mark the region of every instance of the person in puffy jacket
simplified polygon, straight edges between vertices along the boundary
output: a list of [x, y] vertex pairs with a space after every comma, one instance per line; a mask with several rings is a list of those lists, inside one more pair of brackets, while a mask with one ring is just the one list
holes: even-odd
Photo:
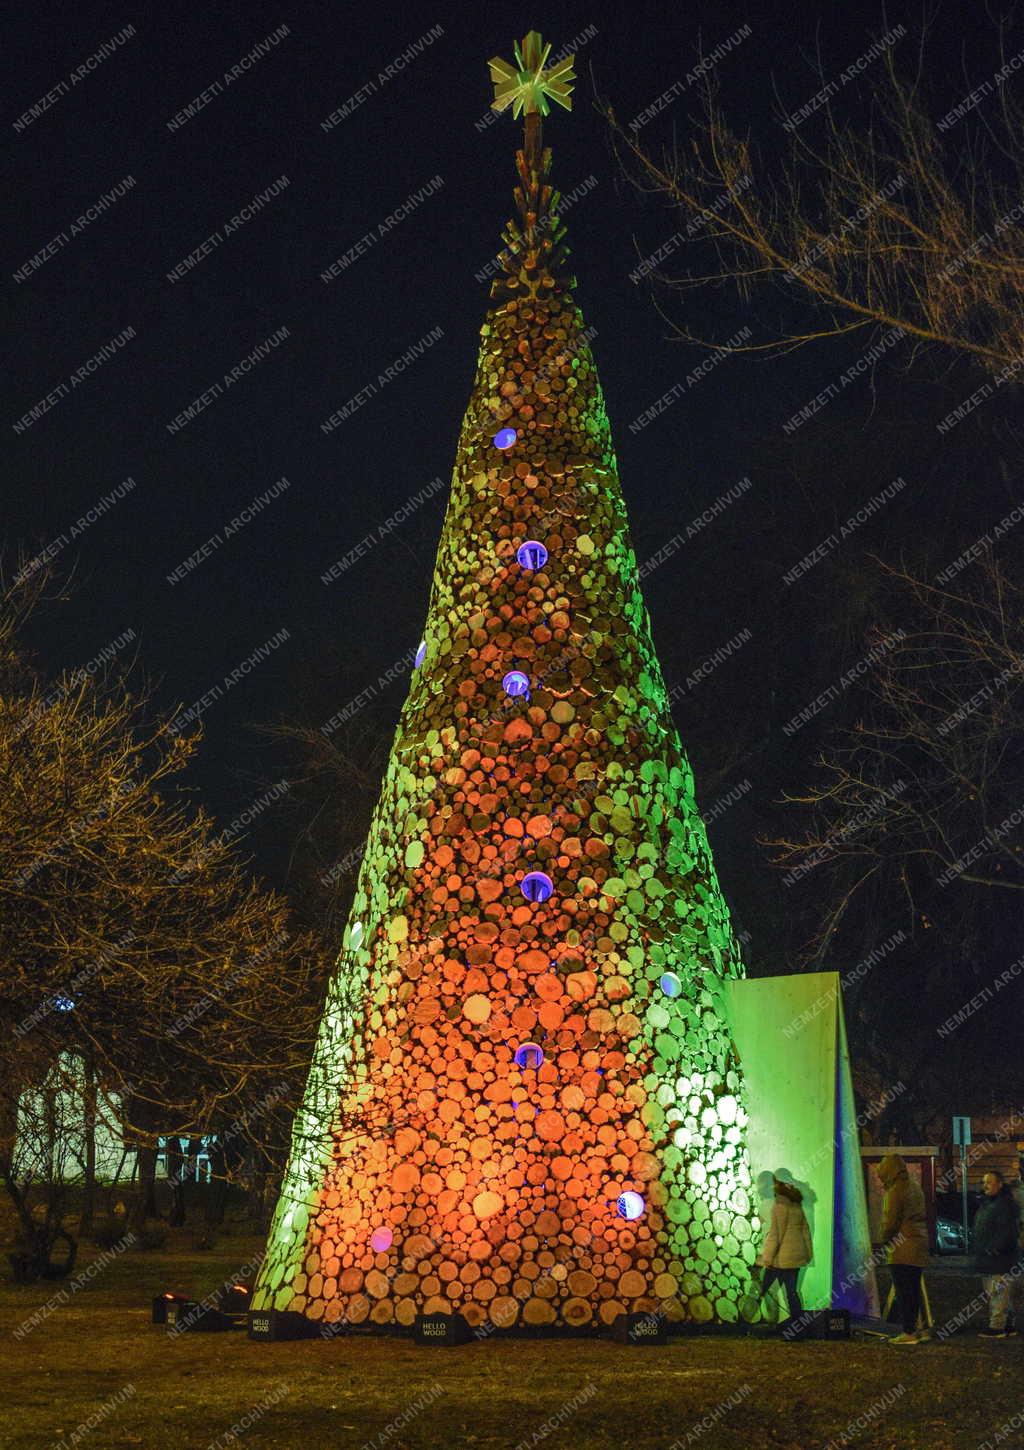
[[900, 1345], [916, 1344], [928, 1338], [928, 1332], [917, 1328], [921, 1305], [921, 1276], [929, 1258], [928, 1233], [924, 1195], [920, 1184], [909, 1176], [904, 1160], [898, 1154], [889, 1154], [880, 1161], [876, 1171], [885, 1191], [882, 1212], [881, 1243], [886, 1248], [902, 1332], [890, 1342]]
[[1015, 1197], [997, 1170], [989, 1170], [983, 1177], [984, 1197], [977, 1210], [972, 1231], [972, 1242], [975, 1258], [975, 1267], [982, 1275], [983, 1286], [989, 1301], [989, 1326], [979, 1333], [985, 1338], [1003, 1338], [1017, 1331], [1008, 1327], [1008, 1318], [1011, 1306], [1018, 1319], [1024, 1309], [1024, 1266], [1020, 1261], [1019, 1233], [1020, 1229], [1019, 1214]]
[[769, 1228], [758, 1261], [765, 1267], [760, 1290], [762, 1296], [776, 1283], [780, 1283], [786, 1296], [790, 1318], [794, 1319], [803, 1312], [797, 1285], [798, 1270], [810, 1262], [812, 1257], [812, 1242], [809, 1227], [802, 1206], [802, 1194], [795, 1184], [773, 1178], [774, 1194]]

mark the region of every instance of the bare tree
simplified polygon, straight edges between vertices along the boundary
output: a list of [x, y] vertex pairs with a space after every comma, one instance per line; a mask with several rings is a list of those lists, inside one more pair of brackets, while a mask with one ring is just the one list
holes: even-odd
[[[926, 32], [914, 74], [901, 74], [895, 48], [885, 49], [862, 126], [846, 126], [832, 104], [828, 75], [821, 73], [823, 104], [815, 111], [825, 135], [819, 145], [810, 139], [814, 126], [784, 122], [789, 139], [780, 163], [730, 127], [709, 76], [703, 89], [703, 111], [686, 146], [675, 143], [656, 153], [641, 146], [638, 129], [620, 123], [606, 101], [602, 104], [627, 175], [640, 192], [673, 201], [687, 225], [688, 252], [707, 263], [679, 276], [649, 271], [669, 291], [734, 283], [746, 298], [758, 284], [774, 284], [809, 313], [807, 324], [780, 328], [733, 350], [782, 352], [818, 339], [872, 329], [901, 329], [916, 343], [975, 360], [992, 374], [1016, 373], [1024, 357], [1024, 231], [1019, 224], [1024, 183], [1024, 117], [1009, 84], [1000, 86], [983, 124], [971, 132], [968, 122], [946, 135], [928, 112]], [[672, 319], [680, 338], [706, 346], [722, 346]], [[1001, 28], [996, 41], [1005, 62], [1008, 36]]]
[[936, 890], [960, 884], [1006, 893], [1024, 893], [1024, 852], [1019, 828], [1024, 809], [1024, 591], [987, 545], [978, 559], [946, 583], [925, 580], [900, 567], [874, 560], [899, 611], [874, 625], [875, 660], [861, 696], [862, 715], [821, 759], [819, 783], [786, 798], [812, 820], [803, 836], [777, 838], [778, 862], [799, 875], [824, 868], [842, 881], [822, 922], [813, 949], [820, 954], [868, 883], [880, 872], [898, 884], [910, 913], [921, 910]]
[[812, 927], [799, 961], [810, 970], [835, 963], [841, 972], [862, 1055], [889, 1080], [916, 1086], [888, 1114], [895, 1121], [952, 1098], [988, 1112], [998, 1094], [1024, 1091], [1024, 1076], [1013, 1053], [1003, 1054], [996, 1085], [989, 1050], [994, 1036], [1012, 1042], [1024, 1027], [1024, 1003], [1020, 991], [1019, 899], [1024, 885], [1024, 601], [1018, 571], [986, 550], [952, 578], [931, 580], [876, 559], [872, 583], [887, 585], [869, 643], [875, 663], [859, 684], [856, 714], [830, 735], [809, 785], [784, 797], [800, 825], [769, 840], [794, 907]]
[[[313, 939], [294, 929], [285, 899], [250, 878], [236, 844], [223, 839], [208, 814], [175, 794], [173, 780], [193, 757], [198, 737], [179, 737], [118, 679], [71, 672], [45, 686], [18, 651], [19, 597], [16, 588], [0, 615], [0, 846], [0, 1026], [7, 1044], [0, 1090], [0, 1171], [28, 1234], [29, 1189], [41, 1180], [37, 1166], [18, 1182], [18, 1115], [33, 1090], [45, 1096], [57, 1073], [87, 1069], [88, 1093], [117, 1098], [124, 1135], [140, 1149], [142, 1212], [151, 1207], [151, 1176], [158, 1134], [222, 1132], [236, 1142], [259, 1137], [261, 1116], [287, 1099], [294, 1105], [308, 1064], [324, 980], [324, 967]], [[60, 1172], [47, 1175], [45, 1234], [34, 1236], [31, 1249], [44, 1272], [61, 1221]]]
[[306, 925], [317, 934], [328, 954], [335, 953], [340, 942], [360, 869], [373, 808], [376, 803], [393, 732], [370, 707], [354, 722], [348, 722], [329, 734], [298, 719], [260, 728], [262, 734], [286, 750], [290, 758], [287, 798], [278, 809], [282, 816], [290, 811], [289, 835], [292, 842], [288, 881], [289, 894]]

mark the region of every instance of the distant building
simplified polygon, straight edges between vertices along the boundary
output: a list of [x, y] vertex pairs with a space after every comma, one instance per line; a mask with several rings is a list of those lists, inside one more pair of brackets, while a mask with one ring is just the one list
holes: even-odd
[[[87, 1108], [84, 1060], [71, 1053], [63, 1053], [41, 1086], [25, 1090], [20, 1097], [15, 1158], [17, 1178], [43, 1182], [77, 1183], [85, 1180], [87, 1155]], [[136, 1172], [136, 1147], [125, 1139], [120, 1097], [98, 1090], [95, 1107], [95, 1178], [99, 1183], [132, 1180]], [[189, 1171], [196, 1181], [208, 1182], [212, 1173], [208, 1149], [215, 1136], [203, 1135]], [[166, 1178], [166, 1136], [158, 1138], [157, 1178]], [[187, 1151], [191, 1139], [179, 1138], [182, 1151]]]

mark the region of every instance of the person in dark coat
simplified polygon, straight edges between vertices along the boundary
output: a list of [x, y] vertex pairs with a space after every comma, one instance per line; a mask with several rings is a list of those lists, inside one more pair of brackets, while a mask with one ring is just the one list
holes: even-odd
[[1019, 1243], [1020, 1224], [1017, 1205], [1013, 1194], [997, 1170], [989, 1170], [983, 1177], [984, 1196], [976, 1213], [972, 1233], [975, 1267], [982, 1275], [983, 1286], [989, 1302], [989, 1326], [980, 1332], [984, 1338], [1003, 1338], [1017, 1332], [1007, 1324], [1011, 1307], [1018, 1320], [1024, 1310], [1024, 1266], [1021, 1262]]
[[919, 1183], [909, 1175], [905, 1162], [898, 1154], [887, 1154], [879, 1163], [876, 1171], [885, 1191], [882, 1212], [881, 1241], [886, 1248], [902, 1332], [890, 1342], [899, 1345], [915, 1345], [929, 1338], [927, 1330], [918, 1328], [921, 1305], [921, 1280], [923, 1269], [929, 1261], [927, 1222], [923, 1192]]

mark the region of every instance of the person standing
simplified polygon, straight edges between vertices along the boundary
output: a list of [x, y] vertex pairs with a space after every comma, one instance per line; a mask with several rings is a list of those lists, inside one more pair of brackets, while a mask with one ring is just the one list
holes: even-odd
[[982, 1274], [983, 1287], [989, 1302], [989, 1326], [979, 1332], [983, 1338], [1005, 1338], [1017, 1332], [1007, 1324], [1011, 1306], [1016, 1317], [1020, 1319], [1024, 1305], [1024, 1267], [1021, 1263], [1018, 1241], [1020, 1229], [1019, 1215], [1015, 1199], [999, 1170], [986, 1171], [983, 1178], [984, 1196], [975, 1216], [972, 1235], [976, 1269]]
[[918, 1330], [921, 1302], [921, 1277], [928, 1260], [928, 1234], [924, 1195], [919, 1183], [910, 1177], [904, 1160], [897, 1154], [888, 1154], [878, 1163], [877, 1174], [885, 1190], [882, 1212], [881, 1242], [887, 1251], [887, 1260], [891, 1269], [895, 1299], [902, 1332], [891, 1340], [892, 1344], [907, 1345], [921, 1343], [929, 1337], [927, 1329]]
[[797, 1284], [798, 1271], [812, 1260], [812, 1242], [809, 1227], [802, 1206], [802, 1194], [795, 1184], [773, 1178], [773, 1202], [769, 1229], [759, 1259], [764, 1268], [761, 1290], [761, 1297], [777, 1282], [781, 1284], [786, 1297], [790, 1319], [795, 1320], [803, 1311]]

